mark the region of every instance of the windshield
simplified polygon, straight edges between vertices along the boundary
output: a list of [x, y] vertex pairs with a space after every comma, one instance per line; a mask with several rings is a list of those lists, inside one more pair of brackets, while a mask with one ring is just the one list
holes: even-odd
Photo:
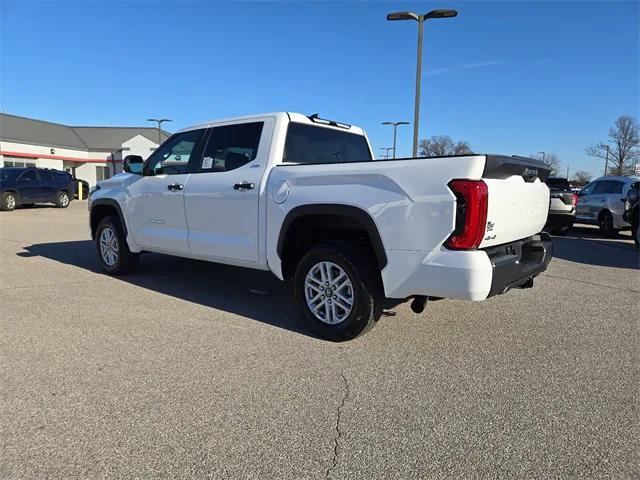
[[7, 168], [0, 168], [0, 180], [6, 180], [15, 179], [21, 171], [21, 170], [17, 169]]

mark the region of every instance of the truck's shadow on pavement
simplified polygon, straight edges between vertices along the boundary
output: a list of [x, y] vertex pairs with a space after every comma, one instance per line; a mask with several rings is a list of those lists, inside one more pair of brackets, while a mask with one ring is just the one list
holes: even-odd
[[[157, 254], [143, 254], [137, 269], [125, 276], [113, 277], [124, 282], [195, 303], [236, 314], [312, 337], [316, 336], [306, 329], [298, 317], [286, 285], [269, 272], [241, 268]], [[27, 251], [16, 254], [23, 257], [39, 256], [102, 274], [96, 255], [94, 244], [90, 240], [53, 243], [44, 243], [23, 247]]]
[[601, 236], [595, 229], [574, 227], [564, 236], [553, 236], [554, 257], [578, 263], [618, 268], [640, 269], [640, 255], [629, 235], [616, 237], [612, 239]]

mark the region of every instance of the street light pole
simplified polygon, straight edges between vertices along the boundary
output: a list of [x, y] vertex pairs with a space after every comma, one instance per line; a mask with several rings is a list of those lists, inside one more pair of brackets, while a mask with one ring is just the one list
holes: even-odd
[[154, 118], [149, 118], [151, 119], [147, 119], [147, 121], [152, 122], [157, 122], [158, 136], [158, 146], [162, 143], [161, 138], [161, 126], [163, 122], [169, 122], [173, 120], [169, 119], [163, 118], [158, 119]]
[[418, 147], [419, 125], [419, 115], [421, 91], [422, 54], [424, 20], [424, 16], [420, 16], [418, 24], [418, 34], [417, 61], [416, 82], [415, 101], [414, 110], [414, 121], [413, 144], [413, 157], [417, 157]]
[[393, 138], [393, 157], [395, 160], [396, 156], [396, 145], [397, 131], [397, 127], [400, 125], [409, 125], [409, 122], [402, 121], [398, 122], [393, 122], [385, 121], [387, 122], [382, 122], [383, 125], [392, 125], [394, 129]]
[[391, 21], [404, 20], [414, 20], [418, 22], [417, 66], [416, 77], [416, 85], [414, 111], [414, 126], [413, 149], [413, 156], [417, 157], [418, 146], [419, 124], [419, 113], [421, 90], [422, 60], [423, 38], [424, 22], [429, 19], [448, 18], [457, 16], [458, 12], [455, 10], [434, 10], [422, 15], [419, 15], [412, 12], [396, 12], [387, 15], [387, 20]]
[[542, 157], [543, 162], [545, 162], [546, 154], [547, 153], [543, 151], [539, 151], [538, 153], [542, 154], [543, 158]]
[[389, 157], [389, 151], [394, 149], [392, 148], [394, 147], [380, 147], [380, 149], [386, 151], [386, 154], [384, 156], [385, 159], [388, 159]]

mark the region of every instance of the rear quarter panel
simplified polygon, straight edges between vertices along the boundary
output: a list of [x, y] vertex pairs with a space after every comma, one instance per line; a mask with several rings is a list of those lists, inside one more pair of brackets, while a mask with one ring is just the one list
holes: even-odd
[[446, 184], [454, 178], [481, 179], [485, 159], [481, 156], [458, 157], [313, 165], [281, 165], [272, 169], [268, 180], [267, 211], [267, 259], [270, 269], [282, 279], [280, 260], [277, 254], [277, 243], [282, 224], [288, 212], [301, 205], [320, 204], [346, 205], [360, 208], [369, 214], [376, 225], [386, 251], [431, 251], [439, 248], [454, 229], [455, 197]]

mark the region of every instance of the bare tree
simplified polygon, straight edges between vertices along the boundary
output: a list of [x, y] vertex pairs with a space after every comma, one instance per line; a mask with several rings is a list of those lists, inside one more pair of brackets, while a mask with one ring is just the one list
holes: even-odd
[[540, 153], [536, 153], [529, 156], [532, 158], [544, 161], [546, 163], [550, 166], [551, 170], [551, 175], [559, 175], [561, 172], [561, 161], [557, 154], [551, 153], [546, 153], [543, 155]]
[[572, 178], [571, 183], [577, 186], [583, 186], [590, 182], [593, 177], [591, 173], [587, 171], [583, 170], [579, 170], [574, 173]]
[[427, 157], [435, 157], [451, 155], [455, 155], [472, 154], [473, 152], [468, 142], [464, 141], [458, 141], [456, 144], [449, 136], [443, 135], [445, 136], [433, 136], [427, 139], [421, 139], [419, 146], [419, 155]]
[[630, 116], [620, 116], [616, 121], [614, 127], [609, 130], [609, 135], [610, 141], [607, 143], [601, 142], [586, 149], [588, 155], [604, 159], [607, 159], [607, 146], [608, 150], [609, 167], [605, 174], [616, 175], [629, 175], [633, 173], [634, 169], [634, 164], [640, 161], [640, 129], [637, 120]]

